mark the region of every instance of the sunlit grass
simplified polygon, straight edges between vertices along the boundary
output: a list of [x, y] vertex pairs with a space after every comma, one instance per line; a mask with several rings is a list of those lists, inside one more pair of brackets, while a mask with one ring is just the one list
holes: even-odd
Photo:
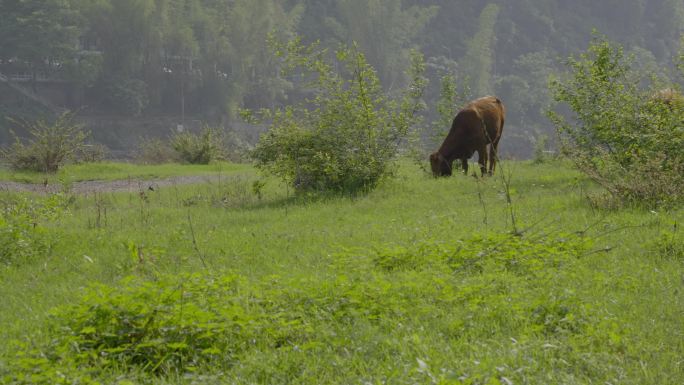
[[14, 171], [4, 168], [0, 168], [0, 181], [11, 181], [27, 183], [43, 183], [47, 179], [50, 184], [65, 182], [74, 182], [94, 180], [118, 180], [131, 178], [142, 179], [150, 179], [189, 175], [199, 175], [216, 174], [222, 172], [244, 171], [252, 169], [249, 165], [220, 162], [204, 165], [178, 164], [141, 165], [119, 162], [104, 162], [100, 163], [70, 164], [63, 167], [55, 174], [49, 174], [37, 172], [21, 171]]
[[[601, 191], [563, 163], [504, 162], [496, 177], [480, 179], [460, 175], [436, 180], [404, 162], [397, 176], [366, 196], [298, 197], [275, 179], [260, 179], [266, 185], [256, 184], [257, 174], [249, 168], [208, 184], [168, 187], [152, 191], [100, 194], [76, 197], [70, 207], [71, 215], [45, 225], [56, 239], [50, 254], [29, 263], [5, 267], [0, 273], [0, 296], [5, 299], [0, 317], [0, 337], [5, 341], [29, 338], [39, 344], [54, 337], [48, 330], [27, 325], [44, 325], [50, 308], [78, 303], [85, 287], [97, 282], [117, 288], [126, 276], [149, 282], [195, 273], [206, 278], [235, 274], [244, 279], [241, 293], [234, 298], [251, 314], [275, 305], [281, 316], [300, 323], [282, 325], [286, 338], [279, 342], [262, 335], [253, 347], [241, 347], [238, 363], [221, 361], [223, 375], [217, 378], [216, 367], [206, 367], [179, 382], [190, 383], [204, 374], [206, 383], [357, 383], [361, 382], [422, 383], [566, 383], [678, 384], [684, 377], [678, 358], [684, 355], [681, 321], [684, 311], [680, 293], [684, 289], [681, 238], [676, 225], [684, 219], [683, 210], [654, 211], [637, 208], [608, 210], [591, 207], [588, 197]], [[518, 263], [515, 254], [468, 262], [461, 268], [442, 259], [440, 250], [468, 248], [474, 238], [487, 237], [497, 244], [516, 229], [524, 242], [575, 239], [588, 244], [580, 254], [551, 263], [532, 253]], [[129, 377], [163, 384], [171, 379], [156, 378], [140, 368], [129, 367]], [[507, 203], [502, 175], [510, 175], [511, 210]], [[8, 343], [0, 349], [0, 361], [12, 358], [12, 347]], [[255, 320], [257, 328], [275, 321]], [[103, 381], [127, 374], [113, 373]]]

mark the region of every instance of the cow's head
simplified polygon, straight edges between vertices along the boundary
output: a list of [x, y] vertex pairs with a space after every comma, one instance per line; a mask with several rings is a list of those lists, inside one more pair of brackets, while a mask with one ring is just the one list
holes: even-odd
[[435, 177], [444, 176], [452, 176], [452, 167], [451, 162], [447, 161], [447, 159], [438, 151], [430, 154], [430, 161], [432, 172]]

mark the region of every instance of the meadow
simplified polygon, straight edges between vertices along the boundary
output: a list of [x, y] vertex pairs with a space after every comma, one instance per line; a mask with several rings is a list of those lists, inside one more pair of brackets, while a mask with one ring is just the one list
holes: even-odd
[[[410, 162], [401, 162], [395, 178], [386, 179], [371, 193], [352, 196], [297, 195], [276, 180], [259, 176], [252, 167], [241, 165], [202, 166], [201, 172], [221, 176], [209, 183], [166, 187], [153, 190], [75, 195], [67, 191], [51, 196], [0, 192], [3, 212], [0, 243], [17, 248], [0, 259], [0, 373], [2, 383], [207, 384], [215, 383], [390, 384], [679, 384], [684, 383], [684, 237], [680, 228], [684, 218], [682, 208], [611, 207], [601, 190], [564, 162], [504, 161], [494, 178], [463, 176], [435, 179]], [[148, 167], [83, 165], [72, 179], [178, 175], [181, 165]], [[23, 180], [38, 181], [40, 177], [28, 174]]]

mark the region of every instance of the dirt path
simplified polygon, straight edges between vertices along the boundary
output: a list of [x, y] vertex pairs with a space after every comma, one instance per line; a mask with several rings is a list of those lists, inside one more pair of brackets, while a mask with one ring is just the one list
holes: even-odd
[[[71, 183], [70, 191], [77, 194], [86, 194], [98, 192], [106, 193], [109, 192], [138, 192], [142, 190], [154, 189], [167, 186], [206, 183], [218, 180], [219, 175], [190, 175], [159, 179], [136, 179], [132, 178], [123, 180], [103, 181], [84, 181]], [[41, 193], [53, 193], [61, 191], [64, 187], [60, 184], [39, 184], [23, 183], [7, 181], [0, 181], [0, 191], [15, 191]]]

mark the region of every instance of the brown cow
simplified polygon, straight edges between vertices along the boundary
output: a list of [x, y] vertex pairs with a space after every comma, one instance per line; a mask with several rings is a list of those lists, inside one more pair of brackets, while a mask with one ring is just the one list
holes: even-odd
[[[470, 102], [455, 116], [449, 133], [438, 150], [430, 155], [431, 168], [434, 176], [450, 176], [452, 172], [452, 165], [455, 159], [460, 159], [465, 175], [468, 170], [468, 160], [477, 150], [481, 173], [485, 174], [487, 161], [489, 156], [489, 176], [493, 173], [497, 157], [497, 147], [502, 134], [505, 115], [505, 109], [502, 103], [498, 98], [491, 96], [486, 96]], [[490, 148], [489, 155], [487, 151], [488, 144]]]

